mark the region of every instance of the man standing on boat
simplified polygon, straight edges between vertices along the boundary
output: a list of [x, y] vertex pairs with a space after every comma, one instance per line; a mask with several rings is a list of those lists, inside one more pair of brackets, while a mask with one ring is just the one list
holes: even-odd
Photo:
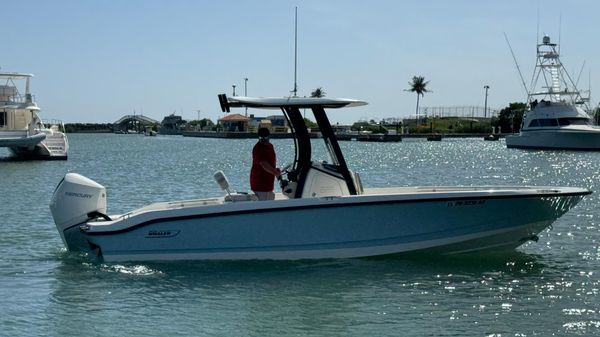
[[250, 176], [250, 183], [252, 191], [256, 194], [259, 200], [274, 200], [275, 196], [274, 189], [274, 179], [276, 176], [279, 180], [281, 176], [280, 170], [276, 166], [276, 156], [273, 145], [269, 141], [270, 132], [268, 128], [259, 128], [258, 133], [259, 140], [255, 145], [252, 152], [252, 166]]

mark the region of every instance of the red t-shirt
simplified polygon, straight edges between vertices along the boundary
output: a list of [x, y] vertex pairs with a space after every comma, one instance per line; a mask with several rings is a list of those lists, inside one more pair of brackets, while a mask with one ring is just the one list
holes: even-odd
[[267, 142], [259, 141], [254, 147], [252, 153], [252, 158], [253, 158], [250, 176], [250, 182], [251, 190], [258, 192], [271, 192], [274, 188], [274, 175], [266, 171], [260, 164], [260, 162], [264, 161], [270, 164], [274, 169], [276, 166], [276, 157], [273, 145]]

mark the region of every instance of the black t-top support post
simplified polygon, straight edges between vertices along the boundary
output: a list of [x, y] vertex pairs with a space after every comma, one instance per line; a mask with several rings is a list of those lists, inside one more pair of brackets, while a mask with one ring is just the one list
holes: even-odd
[[297, 186], [294, 198], [299, 198], [301, 197], [308, 172], [311, 166], [311, 147], [310, 136], [301, 113], [297, 107], [286, 106], [288, 107], [283, 107], [284, 112], [286, 113], [296, 139], [295, 146], [296, 144], [296, 161], [294, 169], [297, 176]]
[[357, 194], [355, 186], [349, 170], [334, 132], [322, 106], [314, 106], [312, 109], [327, 149], [330, 153], [330, 155], [335, 164], [339, 166], [339, 169], [347, 185], [349, 193], [353, 196]]

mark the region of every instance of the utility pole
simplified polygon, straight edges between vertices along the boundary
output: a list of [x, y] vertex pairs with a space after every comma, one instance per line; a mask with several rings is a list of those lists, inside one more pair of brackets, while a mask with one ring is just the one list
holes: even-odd
[[487, 116], [487, 103], [488, 93], [488, 89], [491, 88], [487, 85], [484, 86], [485, 91], [485, 95], [484, 112], [484, 118], [488, 117]]

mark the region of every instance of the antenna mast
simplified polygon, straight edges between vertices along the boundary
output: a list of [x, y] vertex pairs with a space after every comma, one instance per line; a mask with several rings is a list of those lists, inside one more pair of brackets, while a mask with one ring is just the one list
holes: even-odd
[[539, 30], [540, 12], [539, 5], [538, 3], [537, 14], [537, 20], [536, 41], [536, 45], [539, 44]]
[[560, 54], [561, 43], [561, 39], [562, 21], [562, 11], [559, 16], [559, 25], [558, 42], [558, 53]]
[[526, 85], [519, 66], [507, 36], [505, 32], [504, 34], [505, 38], [514, 61], [524, 88], [529, 98], [529, 91]]
[[293, 97], [297, 97], [297, 5], [295, 8], [295, 43], [294, 72], [294, 82]]

